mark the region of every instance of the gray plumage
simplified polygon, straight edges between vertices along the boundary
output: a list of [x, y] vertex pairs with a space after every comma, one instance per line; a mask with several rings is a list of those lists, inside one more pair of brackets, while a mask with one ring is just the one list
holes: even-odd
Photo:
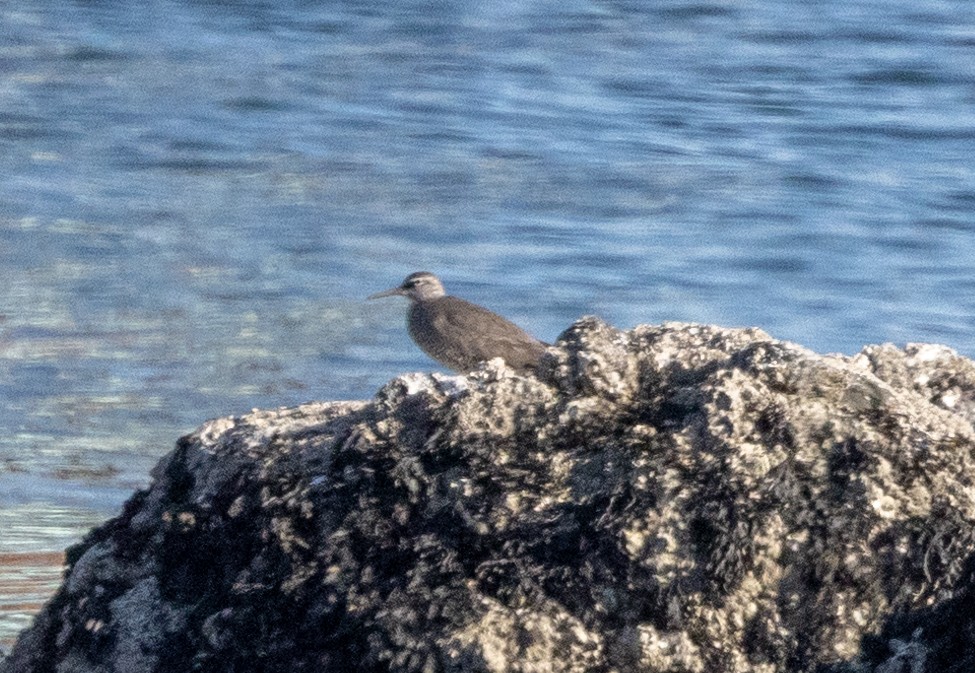
[[511, 322], [487, 309], [457, 297], [446, 295], [442, 284], [436, 276], [428, 272], [417, 272], [408, 276], [400, 286], [370, 296], [369, 299], [395, 295], [404, 296], [411, 302], [407, 318], [408, 331], [416, 344], [431, 357], [452, 370], [463, 373], [471, 371], [481, 362], [500, 356], [512, 368], [524, 373], [534, 371], [547, 345], [533, 337]]

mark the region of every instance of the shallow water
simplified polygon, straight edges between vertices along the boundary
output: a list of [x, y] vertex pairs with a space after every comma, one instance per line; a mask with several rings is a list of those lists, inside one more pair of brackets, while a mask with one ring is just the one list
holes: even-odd
[[[483, 303], [550, 341], [582, 314], [594, 313], [621, 327], [672, 319], [757, 327], [820, 351], [854, 352], [868, 342], [936, 341], [975, 356], [975, 14], [968, 0], [796, 3], [581, 1], [559, 2], [339, 1], [320, 8], [300, 3], [101, 2], [45, 3], [30, 0], [0, 7], [0, 270], [0, 428], [0, 552], [58, 551], [115, 511], [177, 437], [209, 417], [318, 399], [366, 398], [398, 372], [436, 368], [408, 341], [398, 301], [363, 302], [418, 268], [438, 272], [453, 292]], [[0, 641], [22, 625], [25, 613], [13, 611], [13, 621], [0, 619]]]

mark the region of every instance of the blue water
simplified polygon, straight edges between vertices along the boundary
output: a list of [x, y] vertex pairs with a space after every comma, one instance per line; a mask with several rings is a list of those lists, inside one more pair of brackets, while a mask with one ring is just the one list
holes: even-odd
[[436, 368], [408, 340], [397, 300], [365, 304], [362, 298], [421, 268], [436, 271], [452, 291], [496, 309], [548, 341], [583, 314], [594, 313], [621, 327], [667, 319], [754, 326], [818, 350], [852, 353], [868, 342], [934, 341], [975, 357], [975, 6], [968, 0], [762, 2], [597, 0], [245, 2], [164, 1], [51, 3], [27, 0], [0, 5], [0, 506], [0, 551], [60, 547], [112, 512], [174, 441], [206, 418], [316, 399], [365, 398], [398, 372]]

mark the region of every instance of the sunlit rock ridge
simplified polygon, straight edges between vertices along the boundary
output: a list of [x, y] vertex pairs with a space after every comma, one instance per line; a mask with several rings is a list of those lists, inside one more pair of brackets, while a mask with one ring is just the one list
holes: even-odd
[[390, 381], [371, 401], [319, 403], [214, 420], [180, 441], [154, 470], [151, 487], [132, 496], [121, 513], [72, 549], [63, 585], [0, 668], [3, 673], [243, 671], [457, 673], [874, 671], [878, 673], [975, 670], [972, 575], [975, 540], [975, 363], [940, 345], [869, 346], [856, 356], [820, 355], [756, 330], [673, 323], [621, 331], [586, 317], [563, 334], [535, 377], [520, 377], [496, 360], [467, 377], [411, 374]]

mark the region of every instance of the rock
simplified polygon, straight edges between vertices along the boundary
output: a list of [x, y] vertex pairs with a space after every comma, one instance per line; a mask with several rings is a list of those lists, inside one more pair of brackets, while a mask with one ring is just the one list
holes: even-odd
[[390, 381], [370, 402], [318, 403], [212, 421], [184, 439], [155, 468], [151, 487], [132, 496], [121, 513], [70, 550], [66, 581], [0, 666], [1, 673], [325, 671], [490, 673], [814, 671], [867, 672], [974, 670], [972, 573], [975, 566], [975, 364], [941, 345], [871, 346], [855, 357], [823, 356], [752, 330], [670, 323], [622, 332], [589, 317], [570, 328], [545, 358], [536, 378], [519, 377], [497, 360], [467, 377], [410, 374]]

